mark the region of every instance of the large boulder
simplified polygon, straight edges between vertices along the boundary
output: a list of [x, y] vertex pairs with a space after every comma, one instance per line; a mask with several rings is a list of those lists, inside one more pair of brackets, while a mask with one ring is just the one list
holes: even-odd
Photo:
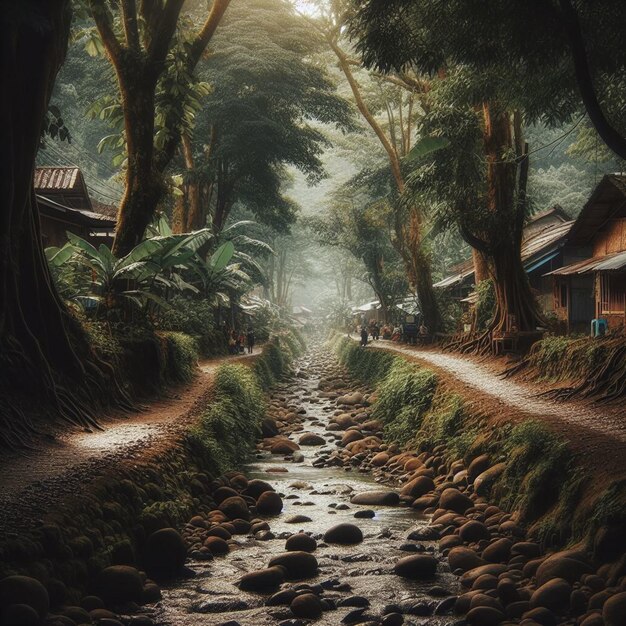
[[289, 537], [286, 542], [285, 549], [288, 551], [295, 551], [314, 552], [317, 547], [317, 541], [312, 537], [304, 533], [297, 533]]
[[570, 584], [564, 578], [556, 578], [547, 582], [535, 590], [532, 595], [530, 601], [530, 608], [543, 607], [552, 611], [558, 614], [565, 612], [569, 607], [572, 588]]
[[156, 531], [150, 535], [146, 543], [145, 552], [144, 550], [146, 570], [151, 577], [159, 580], [172, 578], [180, 574], [185, 562], [187, 553], [187, 547], [180, 533], [172, 528], [164, 528]]
[[462, 525], [459, 529], [459, 536], [463, 542], [470, 543], [477, 542], [481, 540], [487, 540], [491, 538], [490, 530], [483, 523], [476, 520], [471, 520]]
[[395, 492], [391, 491], [385, 491], [378, 490], [374, 491], [363, 492], [353, 495], [350, 503], [370, 506], [397, 506], [400, 501], [399, 495]]
[[307, 578], [315, 576], [317, 572], [318, 564], [317, 560], [312, 554], [302, 551], [293, 551], [278, 555], [272, 558], [269, 563], [269, 567], [278, 566], [282, 566], [285, 570], [287, 579], [295, 580]]
[[290, 608], [295, 617], [310, 619], [317, 619], [322, 615], [323, 611], [321, 601], [318, 596], [312, 593], [304, 593], [295, 597], [290, 604]]
[[552, 579], [557, 578], [562, 578], [571, 584], [577, 582], [585, 574], [592, 573], [592, 569], [586, 561], [585, 556], [579, 552], [573, 551], [564, 551], [552, 555], [542, 562], [539, 566], [536, 573], [537, 583], [539, 587]]
[[453, 571], [461, 569], [464, 572], [468, 571], [485, 564], [475, 551], [470, 548], [462, 546], [457, 547], [453, 547], [448, 554], [448, 560], [450, 567]]
[[219, 506], [219, 510], [227, 516], [230, 520], [241, 519], [247, 520], [250, 516], [248, 506], [245, 500], [239, 496], [234, 496], [225, 499]]
[[466, 616], [467, 623], [473, 626], [497, 626], [505, 619], [505, 615], [499, 610], [495, 608], [486, 606], [481, 606], [479, 607], [472, 608]]
[[506, 463], [502, 462], [491, 467], [479, 474], [474, 481], [474, 489], [477, 494], [481, 496], [485, 496], [489, 494], [491, 488], [495, 482], [506, 469]]
[[137, 569], [133, 567], [121, 565], [107, 567], [101, 571], [97, 581], [97, 589], [99, 597], [101, 597], [107, 605], [117, 605], [132, 602], [140, 603], [142, 599], [143, 588], [143, 584], [141, 575]]
[[260, 495], [256, 503], [257, 512], [262, 515], [277, 515], [282, 511], [283, 505], [282, 499], [275, 491], [266, 491]]
[[470, 508], [474, 506], [474, 504], [470, 498], [456, 489], [451, 487], [444, 490], [441, 495], [439, 504], [440, 508], [452, 511], [456, 513], [463, 514]]
[[602, 614], [605, 626], [626, 626], [626, 592], [621, 592], [610, 597], [605, 603], [603, 607]]
[[283, 567], [273, 566], [265, 569], [253, 571], [246, 574], [238, 581], [238, 586], [241, 590], [259, 592], [265, 593], [273, 591], [279, 587], [285, 581], [286, 572]]
[[490, 458], [488, 454], [483, 454], [473, 459], [468, 468], [467, 473], [468, 482], [473, 483], [478, 476], [489, 468], [490, 464]]
[[431, 477], [425, 476], [420, 476], [405, 484], [402, 488], [400, 494], [402, 496], [410, 496], [415, 499], [418, 498], [435, 489], [435, 484]]
[[395, 574], [404, 578], [413, 579], [427, 579], [435, 576], [438, 562], [433, 556], [421, 554], [406, 556], [395, 563], [394, 570]]
[[282, 455], [290, 455], [295, 451], [300, 449], [298, 444], [286, 438], [281, 438], [274, 442], [271, 446], [270, 450], [271, 454]]
[[243, 494], [251, 497], [257, 501], [259, 497], [263, 492], [270, 491], [274, 491], [272, 485], [260, 479], [254, 479], [249, 481], [247, 486]]
[[350, 545], [359, 543], [363, 541], [363, 534], [360, 528], [354, 524], [346, 523], [340, 523], [326, 531], [324, 537], [324, 541], [331, 544]]
[[298, 442], [299, 446], [320, 446], [325, 444], [326, 440], [321, 436], [317, 434], [313, 433], [305, 433], [299, 437]]
[[492, 563], [505, 563], [509, 560], [513, 543], [509, 538], [501, 538], [493, 542], [482, 551], [482, 558], [486, 561]]
[[[42, 621], [48, 612], [50, 606], [48, 593], [45, 587], [37, 580], [31, 577], [15, 575], [0, 580], [0, 610], [3, 611], [12, 605], [26, 605], [32, 608], [37, 614]], [[26, 614], [26, 610], [22, 611]]]

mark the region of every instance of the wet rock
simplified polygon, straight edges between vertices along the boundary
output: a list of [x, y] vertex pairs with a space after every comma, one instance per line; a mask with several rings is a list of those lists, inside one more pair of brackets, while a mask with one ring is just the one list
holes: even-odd
[[483, 560], [492, 563], [503, 563], [509, 561], [511, 550], [513, 543], [510, 539], [505, 538], [501, 538], [492, 543], [483, 550], [482, 555]]
[[353, 496], [350, 501], [351, 503], [369, 506], [397, 506], [400, 501], [399, 495], [395, 492], [391, 491], [377, 491], [361, 492]]
[[313, 520], [311, 518], [305, 515], [301, 514], [297, 514], [295, 515], [289, 516], [286, 520], [285, 518], [285, 523], [291, 524], [295, 524], [306, 523], [310, 522]]
[[277, 515], [282, 511], [283, 505], [282, 498], [274, 491], [266, 491], [259, 496], [256, 504], [257, 512], [262, 515]]
[[219, 511], [223, 512], [230, 520], [238, 519], [249, 519], [250, 515], [247, 502], [242, 497], [238, 496], [234, 496], [225, 499], [219, 506]]
[[605, 626], [626, 626], [626, 592], [622, 592], [614, 595], [607, 600], [604, 605], [602, 611], [602, 616], [604, 620]]
[[434, 577], [437, 567], [437, 561], [433, 556], [420, 554], [405, 557], [396, 562], [394, 569], [395, 574], [404, 578], [413, 579], [424, 579]]
[[375, 511], [374, 511], [370, 509], [366, 509], [355, 512], [354, 517], [358, 519], [370, 519], [375, 517]]
[[259, 479], [254, 479], [249, 481], [247, 486], [243, 493], [248, 496], [252, 497], [256, 502], [262, 493], [269, 491], [275, 491], [271, 484]]
[[476, 493], [481, 496], [485, 496], [488, 495], [494, 483], [506, 469], [506, 463], [499, 463], [484, 471], [479, 475], [478, 475], [474, 481], [474, 488]]
[[537, 589], [532, 595], [530, 601], [531, 608], [540, 607], [544, 607], [558, 613], [562, 612], [569, 608], [571, 591], [572, 591], [571, 585], [563, 578], [556, 578], [545, 583]]
[[267, 418], [262, 421], [261, 425], [261, 429], [262, 437], [267, 438], [275, 437], [279, 435], [279, 430], [275, 420], [270, 418]]
[[344, 433], [341, 439], [341, 445], [346, 446], [351, 443], [364, 439], [364, 435], [358, 430], [354, 429], [350, 429]]
[[323, 613], [321, 601], [318, 596], [312, 593], [306, 593], [301, 595], [296, 596], [290, 604], [290, 608], [294, 616], [309, 619], [318, 619]]
[[325, 444], [326, 440], [322, 437], [314, 433], [304, 433], [298, 440], [298, 444], [301, 446], [320, 446]]
[[289, 537], [286, 542], [285, 549], [288, 551], [293, 551], [314, 552], [317, 547], [317, 543], [314, 538], [304, 533], [298, 533]]
[[269, 567], [278, 566], [282, 566], [286, 571], [286, 578], [294, 580], [308, 578], [316, 575], [318, 566], [317, 559], [310, 553], [302, 551], [292, 551], [274, 557], [270, 560]]
[[208, 530], [206, 534], [209, 536], [218, 537], [226, 541], [232, 538], [231, 534], [223, 525], [218, 525]]
[[[45, 587], [36, 579], [25, 576], [16, 575], [3, 578], [0, 582], [0, 610], [4, 611], [8, 607], [12, 605], [26, 605], [32, 608], [41, 620], [46, 616], [50, 605], [48, 593]], [[11, 611], [17, 612], [18, 608]], [[25, 614], [29, 613], [24, 611]]]
[[116, 605], [123, 604], [127, 602], [141, 602], [143, 589], [143, 584], [141, 576], [138, 570], [129, 566], [118, 565], [108, 567], [102, 570], [98, 576], [97, 587], [99, 594], [107, 605]]
[[538, 624], [541, 626], [557, 626], [558, 621], [554, 613], [548, 609], [543, 607], [531, 609], [523, 614], [524, 622], [529, 622]]
[[398, 613], [389, 613], [385, 615], [381, 622], [381, 626], [402, 626], [404, 623], [404, 618], [402, 614]]
[[486, 453], [475, 458], [470, 464], [467, 471], [467, 477], [469, 482], [473, 483], [477, 477], [489, 468], [490, 464], [490, 457]]
[[416, 499], [412, 502], [412, 507], [417, 510], [422, 510], [437, 506], [439, 502], [439, 498], [436, 494], [431, 496], [423, 496]]
[[471, 570], [485, 564], [475, 551], [470, 548], [462, 546], [451, 548], [447, 558], [452, 571], [461, 570], [464, 572]]
[[564, 551], [552, 555], [540, 564], [536, 572], [537, 584], [540, 586], [552, 579], [557, 578], [563, 578], [571, 584], [578, 581], [582, 575], [592, 573], [592, 569], [586, 561], [584, 555], [578, 552], [570, 551]]
[[473, 626], [497, 626], [504, 620], [505, 616], [501, 611], [492, 607], [475, 607], [469, 611], [466, 617], [467, 623]]
[[363, 541], [363, 534], [360, 528], [354, 524], [346, 523], [341, 523], [327, 530], [324, 536], [324, 541], [331, 544], [350, 545], [356, 544]]
[[385, 452], [380, 452], [374, 456], [371, 460], [371, 464], [376, 467], [381, 467], [385, 465], [389, 460], [389, 454]]
[[472, 543], [477, 542], [483, 539], [490, 539], [491, 535], [489, 530], [483, 523], [475, 520], [472, 520], [462, 525], [459, 530], [459, 536], [461, 540], [467, 543]]
[[244, 591], [267, 592], [275, 590], [284, 582], [286, 575], [286, 571], [284, 567], [275, 566], [271, 566], [267, 568], [250, 572], [244, 575], [237, 583], [239, 588]]
[[453, 488], [447, 488], [441, 493], [439, 504], [440, 508], [453, 511], [460, 514], [464, 514], [469, 508], [473, 507], [473, 503], [471, 499], [457, 489]]
[[7, 626], [39, 626], [42, 622], [38, 612], [31, 606], [21, 603], [16, 603], [14, 604], [10, 604], [2, 608], [0, 612], [0, 623]]
[[240, 495], [235, 489], [227, 486], [221, 486], [214, 491], [212, 495], [213, 498], [218, 505], [225, 500], [230, 497], [235, 497]]
[[281, 439], [272, 444], [270, 449], [270, 453], [276, 455], [290, 455], [295, 451], [300, 449], [297, 443], [294, 442], [285, 438], [286, 439]]
[[212, 555], [216, 556], [220, 556], [228, 554], [230, 550], [228, 543], [223, 538], [216, 536], [208, 536], [204, 543], [204, 546], [209, 549]]
[[414, 499], [418, 498], [435, 489], [435, 484], [431, 477], [425, 476], [420, 476], [406, 483], [401, 490], [400, 495], [403, 496], [409, 496]]
[[279, 606], [283, 605], [285, 606], [290, 604], [297, 594], [296, 590], [292, 589], [284, 589], [272, 595], [266, 602], [266, 606]]

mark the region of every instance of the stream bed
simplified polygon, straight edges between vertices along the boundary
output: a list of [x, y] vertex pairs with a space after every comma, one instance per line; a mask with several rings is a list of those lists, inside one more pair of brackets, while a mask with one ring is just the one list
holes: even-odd
[[[230, 553], [207, 560], [190, 560], [187, 564], [193, 575], [162, 590], [163, 598], [157, 613], [161, 626], [221, 625], [258, 626], [269, 624], [292, 626], [311, 623], [306, 619], [296, 618], [288, 606], [266, 604], [271, 595], [242, 591], [235, 585], [244, 574], [267, 567], [271, 558], [284, 553], [286, 538], [302, 531], [316, 539], [318, 544], [313, 554], [320, 565], [316, 577], [282, 584], [281, 589], [296, 588], [303, 594], [311, 587], [324, 602], [324, 614], [314, 622], [321, 625], [350, 624], [393, 624], [445, 626], [458, 621], [449, 611], [459, 591], [458, 579], [451, 574], [445, 560], [437, 551], [437, 542], [407, 538], [413, 531], [425, 530], [430, 518], [406, 506], [362, 506], [349, 502], [355, 493], [393, 488], [379, 484], [370, 473], [348, 468], [324, 465], [323, 461], [335, 450], [342, 433], [326, 430], [330, 417], [340, 412], [335, 397], [319, 389], [321, 379], [337, 366], [335, 358], [322, 348], [314, 347], [295, 364], [300, 374], [273, 389], [271, 399], [285, 405], [297, 419], [289, 438], [296, 443], [304, 432], [323, 436], [324, 444], [304, 446], [294, 455], [283, 456], [261, 450], [249, 465], [241, 469], [249, 479], [257, 478], [269, 482], [282, 497], [284, 510], [277, 516], [255, 516], [268, 522], [271, 530], [253, 535], [235, 535], [229, 541]], [[393, 573], [394, 564], [401, 558], [416, 553], [431, 554], [439, 559], [436, 576], [426, 580], [406, 580]], [[358, 525], [363, 534], [363, 541], [354, 545], [327, 545], [322, 539], [325, 531], [342, 522]], [[357, 511], [370, 511], [371, 518], [354, 518]]]

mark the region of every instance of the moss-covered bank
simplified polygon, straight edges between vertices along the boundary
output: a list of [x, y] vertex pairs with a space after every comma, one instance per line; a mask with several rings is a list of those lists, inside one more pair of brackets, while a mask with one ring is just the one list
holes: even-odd
[[538, 421], [511, 422], [506, 416], [481, 414], [471, 409], [461, 396], [449, 389], [435, 372], [384, 351], [363, 349], [346, 337], [333, 339], [333, 345], [342, 363], [353, 376], [372, 385], [377, 396], [372, 416], [383, 421], [385, 439], [421, 451], [436, 451], [451, 461], [462, 458], [468, 468], [472, 460], [487, 454], [492, 466], [498, 468], [488, 486], [483, 486], [484, 495], [507, 511], [516, 513], [519, 520], [547, 547], [566, 545], [584, 540], [599, 558], [614, 557], [601, 552], [626, 550], [626, 542], [620, 529], [626, 528], [626, 480], [605, 485], [604, 491], [591, 493], [588, 487], [590, 482], [566, 442]]
[[158, 529], [180, 525], [207, 500], [212, 480], [225, 471], [238, 466], [253, 449], [261, 421], [265, 414], [264, 390], [287, 371], [291, 362], [303, 349], [302, 340], [290, 331], [270, 339], [251, 368], [238, 365], [224, 365], [217, 371], [210, 399], [188, 432], [153, 444], [139, 455], [106, 469], [100, 477], [86, 477], [83, 491], [56, 502], [41, 524], [35, 529], [0, 538], [0, 578], [17, 573], [35, 577], [47, 587], [51, 596], [63, 594], [63, 602], [76, 601], [90, 588], [101, 570], [110, 565], [141, 565], [146, 541], [150, 534]]

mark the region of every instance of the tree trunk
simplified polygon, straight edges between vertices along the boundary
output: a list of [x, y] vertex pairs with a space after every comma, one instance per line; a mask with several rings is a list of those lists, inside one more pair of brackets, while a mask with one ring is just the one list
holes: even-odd
[[31, 425], [25, 414], [40, 406], [48, 422], [58, 417], [85, 426], [95, 424], [89, 410], [78, 398], [89, 398], [92, 384], [103, 383], [103, 375], [80, 327], [67, 312], [54, 287], [42, 248], [38, 210], [33, 187], [33, 174], [43, 121], [56, 75], [66, 53], [71, 13], [69, 0], [39, 0], [15, 9], [14, 20], [3, 22], [3, 37], [0, 43], [0, 113], [4, 122], [0, 128], [0, 145], [4, 155], [0, 178], [0, 446], [15, 446], [23, 444]]
[[474, 269], [474, 282], [477, 286], [481, 282], [490, 278], [489, 269], [489, 264], [488, 257], [478, 250], [472, 247], [472, 257]]
[[126, 175], [125, 193], [120, 205], [116, 233], [112, 251], [118, 257], [125, 256], [142, 240], [146, 229], [153, 219], [156, 207], [164, 195], [165, 189], [161, 175], [154, 168], [154, 130], [155, 86], [150, 78], [142, 79], [143, 66], [139, 63], [135, 68], [126, 67], [119, 80], [120, 91], [122, 96], [125, 122], [125, 132], [128, 156]]

